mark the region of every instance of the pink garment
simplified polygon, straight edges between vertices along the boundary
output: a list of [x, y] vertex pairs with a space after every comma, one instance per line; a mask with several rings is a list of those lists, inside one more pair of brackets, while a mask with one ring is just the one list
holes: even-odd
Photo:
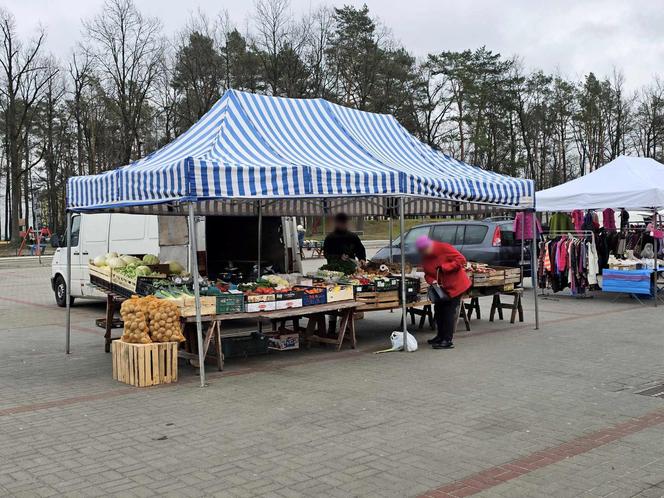
[[541, 234], [542, 230], [540, 222], [534, 215], [534, 213], [530, 212], [526, 213], [522, 212], [518, 212], [515, 217], [513, 228], [515, 240], [532, 240], [533, 236], [533, 217], [535, 220], [537, 235]]
[[576, 231], [578, 232], [582, 231], [583, 227], [584, 217], [584, 212], [581, 210], [574, 210], [571, 214], [572, 220]]
[[608, 208], [603, 210], [603, 225], [605, 229], [612, 230], [616, 230], [615, 214], [614, 209]]
[[558, 242], [557, 250], [556, 265], [559, 273], [562, 273], [567, 268], [568, 254], [568, 242], [565, 236]]

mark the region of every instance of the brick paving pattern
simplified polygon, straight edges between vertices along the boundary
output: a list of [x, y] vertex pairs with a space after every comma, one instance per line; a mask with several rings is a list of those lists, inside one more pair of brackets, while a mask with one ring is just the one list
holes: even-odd
[[[532, 331], [532, 300], [525, 298], [526, 324], [473, 321], [473, 332], [459, 334], [455, 351], [433, 351], [423, 344], [430, 332], [419, 334], [421, 349], [415, 353], [370, 354], [387, 346], [389, 332], [398, 325], [399, 313], [378, 313], [358, 322], [359, 351], [332, 352], [321, 348], [228, 362], [225, 373], [210, 372], [210, 387], [199, 389], [193, 369], [180, 364], [181, 380], [177, 385], [139, 390], [112, 381], [109, 358], [94, 320], [103, 313], [99, 304], [78, 303], [73, 314], [72, 356], [64, 357], [64, 312], [52, 304], [47, 268], [0, 269], [0, 495], [5, 496], [341, 496], [635, 496], [664, 496], [664, 400], [635, 394], [639, 389], [664, 381], [662, 318], [664, 309], [641, 306], [629, 300], [604, 297], [581, 301], [564, 297], [541, 301], [542, 330]], [[483, 300], [484, 315], [488, 315], [489, 301]]]

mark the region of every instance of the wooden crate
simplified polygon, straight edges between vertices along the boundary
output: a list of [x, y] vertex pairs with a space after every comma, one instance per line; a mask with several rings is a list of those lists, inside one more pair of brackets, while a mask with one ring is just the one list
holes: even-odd
[[505, 272], [499, 269], [495, 269], [495, 271], [490, 273], [480, 273], [472, 272], [472, 282], [474, 287], [486, 287], [503, 285], [505, 282]]
[[[211, 315], [215, 315], [217, 307], [216, 303], [217, 301], [216, 296], [200, 296], [201, 304], [201, 316]], [[183, 317], [191, 317], [196, 315], [195, 297], [184, 296], [182, 304], [180, 308], [180, 315]]]
[[178, 342], [140, 344], [126, 343], [116, 339], [112, 344], [113, 379], [138, 387], [144, 387], [177, 382], [178, 376]]
[[110, 267], [98, 267], [90, 262], [88, 266], [89, 278], [91, 283], [100, 287], [110, 290], [112, 289], [112, 271]]
[[398, 290], [392, 290], [394, 291], [376, 292], [357, 292], [355, 298], [358, 303], [358, 310], [367, 310], [390, 309], [394, 307], [398, 307], [400, 303]]

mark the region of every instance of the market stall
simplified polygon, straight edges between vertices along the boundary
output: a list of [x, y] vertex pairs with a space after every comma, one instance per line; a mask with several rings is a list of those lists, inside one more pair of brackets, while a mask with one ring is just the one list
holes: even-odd
[[[662, 269], [661, 256], [663, 247], [659, 212], [664, 206], [664, 165], [650, 158], [621, 156], [585, 176], [537, 193], [537, 212], [556, 212], [550, 219], [546, 239], [540, 243], [538, 271], [539, 286], [557, 291], [567, 288], [575, 295], [584, 295], [586, 291], [598, 288], [600, 283], [598, 276], [602, 275], [602, 291], [655, 297], [653, 304], [657, 305], [657, 278]], [[629, 221], [629, 210], [645, 210], [652, 212], [650, 223], [637, 227]]]
[[[195, 225], [197, 216], [232, 214], [261, 215], [326, 215], [342, 209], [352, 216], [383, 216], [400, 218], [401, 234], [405, 232], [405, 217], [409, 215], [442, 214], [450, 202], [472, 202], [518, 210], [533, 208], [534, 187], [533, 181], [513, 178], [478, 169], [451, 158], [417, 141], [391, 116], [353, 110], [318, 99], [304, 100], [267, 97], [230, 90], [226, 93], [199, 122], [167, 146], [132, 164], [102, 174], [69, 179], [67, 193], [68, 226], [73, 212], [97, 212], [102, 211], [155, 214], [167, 216], [186, 216], [189, 222], [190, 274], [198, 275]], [[202, 365], [204, 344], [200, 280], [193, 277], [197, 351]], [[406, 331], [406, 280], [402, 278], [400, 291], [403, 314], [402, 329]], [[66, 351], [70, 350], [69, 310], [67, 320]], [[205, 370], [200, 368], [201, 384], [205, 385]], [[405, 264], [402, 239], [402, 275]], [[71, 243], [68, 239], [68, 262]]]

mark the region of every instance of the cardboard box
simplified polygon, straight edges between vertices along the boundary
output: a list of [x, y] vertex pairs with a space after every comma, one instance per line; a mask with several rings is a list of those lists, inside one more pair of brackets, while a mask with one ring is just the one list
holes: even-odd
[[275, 299], [270, 301], [248, 302], [246, 304], [246, 312], [252, 312], [273, 311], [276, 309], [276, 303]]
[[282, 351], [299, 349], [299, 334], [279, 334], [281, 335], [268, 336], [268, 347], [269, 349]]
[[275, 301], [276, 297], [275, 294], [250, 294], [245, 297], [247, 298], [246, 299], [247, 303], [257, 303], [264, 302]]
[[278, 310], [283, 309], [298, 308], [303, 306], [303, 302], [302, 298], [297, 298], [293, 299], [283, 299], [275, 301], [276, 309]]
[[331, 303], [340, 301], [353, 300], [354, 298], [354, 289], [352, 285], [331, 284], [327, 286], [327, 303]]

